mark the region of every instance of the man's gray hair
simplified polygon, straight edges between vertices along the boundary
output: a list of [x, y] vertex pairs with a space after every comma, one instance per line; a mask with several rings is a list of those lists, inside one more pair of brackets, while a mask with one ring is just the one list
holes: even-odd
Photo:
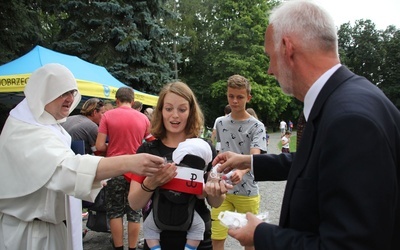
[[338, 41], [337, 30], [332, 17], [326, 10], [312, 1], [302, 0], [293, 0], [289, 1], [285, 1], [277, 7], [273, 9], [269, 18], [269, 24], [272, 25], [274, 32], [274, 40], [275, 48], [279, 50], [282, 37], [287, 35], [296, 36], [301, 42], [300, 46], [303, 46], [303, 49], [310, 50], [320, 49], [326, 51], [336, 50], [338, 54]]

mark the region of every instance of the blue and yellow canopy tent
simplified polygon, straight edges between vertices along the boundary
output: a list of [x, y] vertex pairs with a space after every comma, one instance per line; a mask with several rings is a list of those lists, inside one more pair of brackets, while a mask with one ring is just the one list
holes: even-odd
[[[102, 99], [107, 99], [114, 100], [117, 89], [126, 85], [121, 82], [110, 74], [105, 68], [85, 61], [77, 57], [60, 53], [37, 45], [35, 48], [23, 56], [1, 66], [0, 67], [0, 103], [13, 105], [19, 103], [24, 97], [23, 91], [31, 73], [43, 65], [50, 63], [58, 63], [62, 64], [71, 70], [77, 81], [79, 90], [84, 99], [95, 97]], [[158, 96], [148, 94], [135, 90], [135, 100], [141, 101], [144, 105], [155, 106], [158, 100]]]

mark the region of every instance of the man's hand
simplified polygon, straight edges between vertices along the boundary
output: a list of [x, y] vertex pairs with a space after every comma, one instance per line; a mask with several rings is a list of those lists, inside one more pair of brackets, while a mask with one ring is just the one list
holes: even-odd
[[244, 226], [240, 228], [236, 229], [229, 229], [228, 232], [229, 235], [239, 241], [242, 246], [254, 246], [254, 233], [256, 228], [259, 224], [263, 222], [263, 221], [253, 214], [251, 213], [247, 213], [246, 216], [247, 220], [247, 224]]
[[219, 163], [222, 164], [218, 167], [217, 172], [221, 173], [219, 172], [227, 173], [233, 169], [239, 169], [243, 170], [252, 168], [251, 167], [251, 155], [243, 155], [235, 153], [229, 151], [217, 155], [215, 159], [213, 160], [212, 165], [214, 166]]

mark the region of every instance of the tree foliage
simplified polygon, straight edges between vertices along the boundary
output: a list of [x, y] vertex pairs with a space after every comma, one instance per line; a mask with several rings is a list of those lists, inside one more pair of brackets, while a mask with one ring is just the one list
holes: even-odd
[[[250, 80], [252, 85], [252, 99], [248, 106], [253, 107], [264, 122], [276, 119], [279, 113], [283, 111], [291, 100], [281, 92], [274, 79], [267, 75], [268, 58], [264, 54], [264, 34], [267, 24], [267, 13], [274, 3], [261, 0], [238, 1], [228, 0], [203, 0], [200, 4], [193, 0], [180, 0], [178, 9], [182, 21], [179, 27], [179, 31], [190, 37], [189, 46], [180, 47], [183, 57], [188, 59], [181, 64], [180, 78], [187, 82], [195, 91], [201, 103], [208, 103], [202, 108], [206, 115], [206, 121], [208, 126], [212, 125], [216, 117], [221, 115], [227, 102], [226, 93], [226, 82], [229, 76], [236, 74], [241, 74]], [[193, 5], [197, 8], [187, 8]], [[192, 29], [196, 33], [189, 33]]]
[[41, 33], [40, 22], [37, 13], [37, 6], [29, 1], [9, 0], [11, 1], [0, 1], [0, 28], [1, 32], [0, 41], [0, 64], [3, 64], [13, 59], [14, 59], [30, 50], [35, 44], [41, 43], [42, 39]]
[[[302, 104], [293, 98], [284, 95], [274, 78], [267, 75], [269, 60], [264, 54], [264, 34], [268, 21], [268, 12], [278, 1], [252, 0], [245, 1], [223, 0], [59, 0], [44, 0], [27, 1], [9, 0], [0, 2], [0, 29], [2, 33], [0, 40], [0, 64], [5, 63], [23, 55], [38, 45], [76, 56], [107, 68], [117, 79], [141, 91], [156, 94], [165, 83], [177, 79], [184, 81], [193, 89], [205, 114], [207, 126], [211, 127], [216, 117], [221, 115], [226, 104], [226, 81], [232, 74], [241, 74], [252, 82], [252, 99], [248, 106], [254, 108], [265, 125], [277, 124], [278, 119], [295, 120], [301, 111]], [[339, 43], [339, 52], [342, 63], [358, 74], [366, 77], [374, 83], [400, 108], [400, 32], [395, 26], [390, 26], [385, 30], [378, 30], [370, 20], [357, 20], [353, 26], [348, 23], [341, 25], [338, 31]]]
[[400, 111], [400, 46], [400, 31], [393, 26], [389, 26], [382, 34], [382, 47], [384, 51], [384, 56], [383, 63], [381, 67], [382, 71], [382, 75], [381, 80], [378, 85], [388, 97], [396, 106]]
[[338, 32], [341, 61], [344, 64], [357, 74], [365, 77], [382, 89], [392, 102], [400, 109], [400, 74], [399, 70], [400, 64], [400, 31], [393, 26], [389, 26], [386, 30], [377, 30], [374, 24], [369, 20], [358, 20], [353, 27], [348, 23], [341, 25]]
[[162, 22], [163, 19], [174, 18], [174, 13], [164, 8], [163, 1], [154, 0], [142, 1], [115, 0], [109, 1], [65, 1], [61, 6], [61, 10], [69, 15], [61, 21], [61, 31], [59, 35], [59, 42], [54, 43], [54, 48], [65, 53], [74, 54], [88, 61], [104, 66], [119, 80], [137, 89], [152, 93], [157, 93], [163, 84], [171, 80], [173, 76], [171, 63], [180, 58], [173, 51], [171, 45], [175, 36], [165, 26]]

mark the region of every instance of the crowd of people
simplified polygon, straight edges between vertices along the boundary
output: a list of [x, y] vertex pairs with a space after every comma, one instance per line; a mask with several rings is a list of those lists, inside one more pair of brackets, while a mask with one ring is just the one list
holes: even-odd
[[[267, 152], [268, 137], [265, 126], [246, 106], [251, 100], [251, 83], [246, 77], [236, 74], [228, 77], [226, 93], [228, 104], [224, 115], [215, 120], [212, 143], [198, 138], [204, 125], [203, 113], [192, 90], [186, 83], [177, 81], [166, 84], [162, 89], [156, 107], [148, 108], [142, 113], [143, 105], [134, 101], [134, 91], [126, 86], [116, 92], [116, 106], [107, 111], [104, 101], [94, 98], [86, 100], [79, 115], [69, 116], [81, 101], [81, 95], [74, 77], [68, 68], [59, 64], [46, 64], [31, 74], [24, 91], [25, 98], [11, 111], [0, 136], [0, 250], [13, 249], [82, 249], [82, 201], [93, 202], [101, 188], [106, 188], [106, 207], [114, 249], [124, 249], [123, 234], [123, 216], [128, 220], [128, 249], [136, 249], [140, 229], [144, 229], [145, 249], [208, 249], [223, 250], [228, 235], [238, 240], [245, 249], [400, 249], [400, 126], [400, 112], [378, 88], [366, 79], [356, 75], [340, 63], [336, 28], [328, 12], [313, 2], [301, 0], [283, 2], [271, 11], [265, 34], [265, 54], [269, 59], [268, 74], [276, 78], [283, 92], [304, 103], [303, 114], [306, 122], [296, 152], [290, 152], [288, 146], [292, 127], [281, 121], [282, 154], [271, 154]], [[257, 181], [287, 181], [278, 225], [271, 224], [258, 217], [260, 197]], [[246, 214], [244, 225], [228, 228], [220, 223], [220, 214], [226, 210]], [[71, 140], [84, 140], [86, 154], [75, 154], [71, 148]]]

